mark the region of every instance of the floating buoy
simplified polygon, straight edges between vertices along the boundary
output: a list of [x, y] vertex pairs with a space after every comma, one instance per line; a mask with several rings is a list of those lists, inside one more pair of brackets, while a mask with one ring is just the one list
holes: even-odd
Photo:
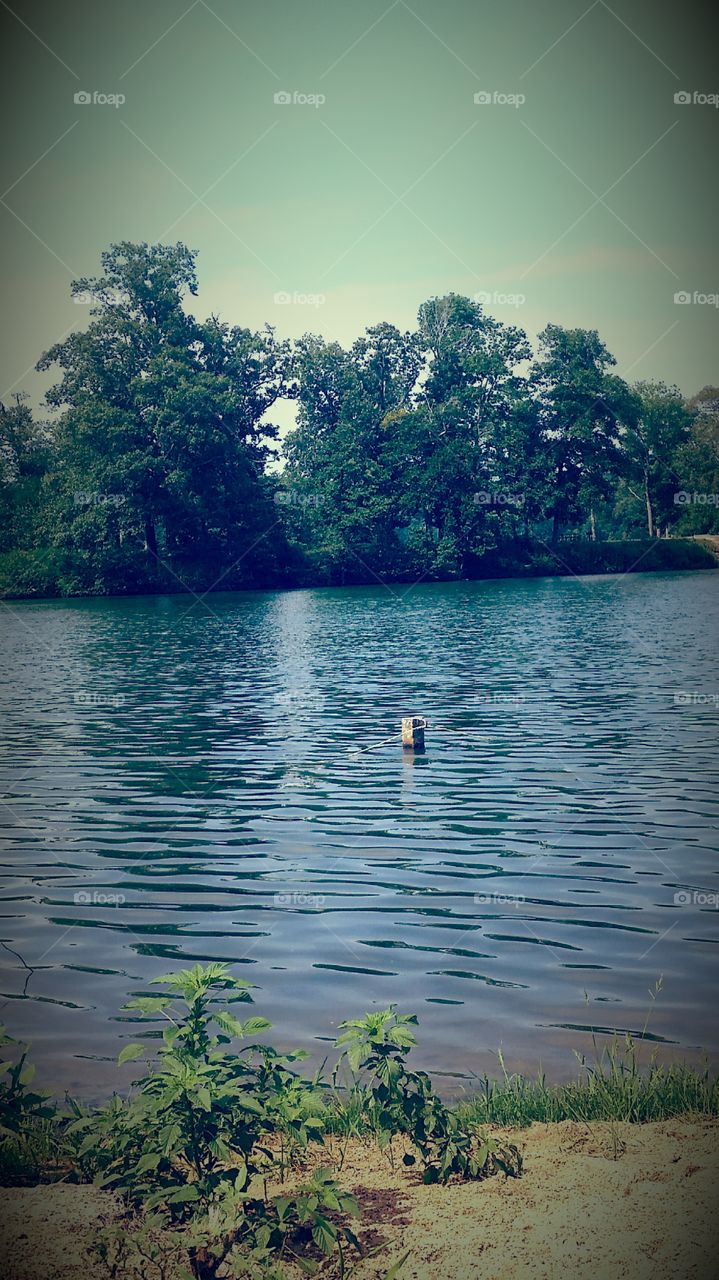
[[427, 727], [427, 721], [424, 717], [414, 716], [402, 717], [402, 750], [420, 752], [425, 751], [425, 739], [424, 734]]

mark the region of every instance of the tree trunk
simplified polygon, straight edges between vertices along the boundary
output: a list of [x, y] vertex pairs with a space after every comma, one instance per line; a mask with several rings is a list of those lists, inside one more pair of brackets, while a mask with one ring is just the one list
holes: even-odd
[[649, 487], [649, 478], [647, 473], [645, 473], [644, 481], [648, 534], [649, 538], [653, 538], [655, 534], [654, 518]]
[[597, 539], [597, 532], [595, 511], [591, 507], [590, 514], [591, 539], [594, 543]]
[[151, 518], [145, 519], [145, 537], [146, 549], [149, 556], [156, 560], [158, 559], [158, 549], [156, 531], [154, 522]]

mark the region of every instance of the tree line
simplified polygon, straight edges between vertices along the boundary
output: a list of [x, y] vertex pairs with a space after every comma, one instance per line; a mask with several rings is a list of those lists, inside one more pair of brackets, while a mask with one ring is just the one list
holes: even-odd
[[[57, 377], [47, 395], [48, 421], [35, 416], [22, 396], [0, 408], [0, 586], [9, 594], [101, 594], [130, 592], [454, 578], [542, 570], [567, 540], [620, 541], [719, 532], [719, 388], [706, 387], [690, 400], [665, 383], [628, 383], [614, 373], [615, 361], [596, 331], [547, 324], [534, 351], [521, 328], [499, 322], [470, 299], [453, 294], [423, 303], [413, 332], [379, 322], [348, 348], [309, 333], [294, 343], [277, 338], [271, 325], [257, 331], [191, 315], [188, 299], [197, 293], [196, 254], [187, 247], [123, 243], [102, 254], [102, 275], [72, 283], [73, 296], [90, 301], [89, 325], [49, 349], [37, 364]], [[274, 410], [282, 399], [295, 401], [297, 425], [282, 441]]]

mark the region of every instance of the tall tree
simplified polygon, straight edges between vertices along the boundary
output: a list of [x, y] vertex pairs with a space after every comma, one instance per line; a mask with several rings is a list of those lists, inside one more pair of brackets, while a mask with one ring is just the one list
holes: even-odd
[[281, 497], [286, 497], [291, 524], [297, 536], [311, 545], [316, 563], [324, 567], [332, 580], [343, 581], [390, 574], [401, 569], [401, 550], [395, 537], [397, 492], [392, 483], [391, 462], [387, 447], [392, 423], [408, 406], [422, 364], [415, 337], [385, 323], [371, 328], [347, 350], [307, 334], [297, 345], [295, 367], [298, 389], [298, 426], [285, 442], [288, 460]]
[[646, 517], [646, 527], [649, 538], [656, 536], [659, 527], [673, 523], [676, 516], [673, 495], [679, 486], [674, 460], [678, 449], [688, 437], [692, 416], [678, 388], [669, 388], [663, 383], [638, 382], [633, 389], [638, 399], [638, 413], [636, 419], [627, 432], [626, 443], [631, 465], [629, 485], [633, 479], [639, 482], [641, 495]]
[[688, 402], [687, 408], [692, 416], [692, 425], [686, 438], [677, 450], [674, 461], [679, 483], [677, 488], [691, 498], [689, 503], [675, 507], [682, 530], [688, 533], [719, 533], [719, 387], [706, 386]]
[[[415, 412], [401, 424], [399, 447], [407, 452], [409, 467], [406, 502], [413, 504], [416, 517], [421, 514], [427, 534], [436, 540], [436, 569], [467, 573], [474, 559], [497, 543], [503, 520], [519, 506], [519, 497], [512, 490], [517, 476], [508, 457], [509, 426], [525, 391], [519, 368], [532, 354], [523, 330], [502, 324], [484, 313], [480, 305], [455, 294], [423, 303], [419, 313], [419, 339], [428, 360], [428, 372], [422, 383]], [[508, 498], [516, 499], [516, 507], [501, 501]], [[503, 432], [506, 445], [498, 445]]]
[[0, 404], [0, 550], [31, 547], [42, 535], [43, 491], [52, 459], [52, 443], [48, 426], [35, 421], [28, 405], [22, 396], [16, 396], [11, 405]]
[[569, 330], [550, 323], [539, 336], [540, 354], [532, 369], [532, 379], [540, 409], [551, 472], [553, 493], [548, 510], [553, 522], [552, 536], [555, 541], [563, 528], [578, 524], [589, 515], [595, 535], [594, 516], [595, 503], [610, 495], [625, 467], [625, 457], [622, 447], [622, 431], [636, 422], [638, 407], [637, 399], [623, 380], [608, 371], [617, 363], [595, 331], [579, 329]]
[[267, 438], [275, 429], [261, 422], [286, 385], [287, 344], [277, 344], [270, 328], [259, 334], [222, 325], [214, 317], [202, 325], [183, 309], [185, 297], [196, 294], [195, 254], [184, 246], [149, 245], [123, 242], [102, 255], [103, 276], [75, 281], [73, 291], [92, 295], [90, 326], [49, 350], [39, 363], [41, 370], [57, 363], [63, 375], [47, 396], [51, 406], [63, 410], [59, 429], [67, 464], [67, 481], [103, 497], [103, 504], [79, 515], [80, 522], [105, 516], [104, 542], [131, 550], [143, 545], [152, 569], [202, 561], [206, 578], [244, 556], [243, 575], [250, 579], [258, 563], [267, 571], [267, 558], [256, 548], [278, 520], [262, 481]]

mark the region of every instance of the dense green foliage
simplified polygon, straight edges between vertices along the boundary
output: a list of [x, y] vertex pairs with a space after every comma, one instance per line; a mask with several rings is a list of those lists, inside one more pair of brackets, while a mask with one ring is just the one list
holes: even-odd
[[[72, 293], [91, 302], [89, 324], [45, 352], [37, 367], [58, 377], [46, 397], [51, 420], [37, 422], [22, 398], [0, 409], [0, 592], [19, 595], [90, 594], [482, 576], [487, 573], [566, 571], [556, 549], [572, 538], [608, 542], [719, 533], [719, 391], [709, 386], [688, 402], [664, 383], [628, 385], [612, 371], [615, 361], [595, 331], [547, 325], [534, 353], [523, 330], [488, 316], [480, 304], [454, 294], [424, 302], [413, 333], [384, 322], [373, 326], [348, 349], [310, 334], [293, 344], [278, 341], [271, 326], [258, 332], [192, 316], [186, 303], [197, 291], [195, 254], [185, 247], [125, 243], [103, 253], [100, 277], [75, 281]], [[282, 399], [296, 403], [296, 427], [281, 442], [272, 411]]]

